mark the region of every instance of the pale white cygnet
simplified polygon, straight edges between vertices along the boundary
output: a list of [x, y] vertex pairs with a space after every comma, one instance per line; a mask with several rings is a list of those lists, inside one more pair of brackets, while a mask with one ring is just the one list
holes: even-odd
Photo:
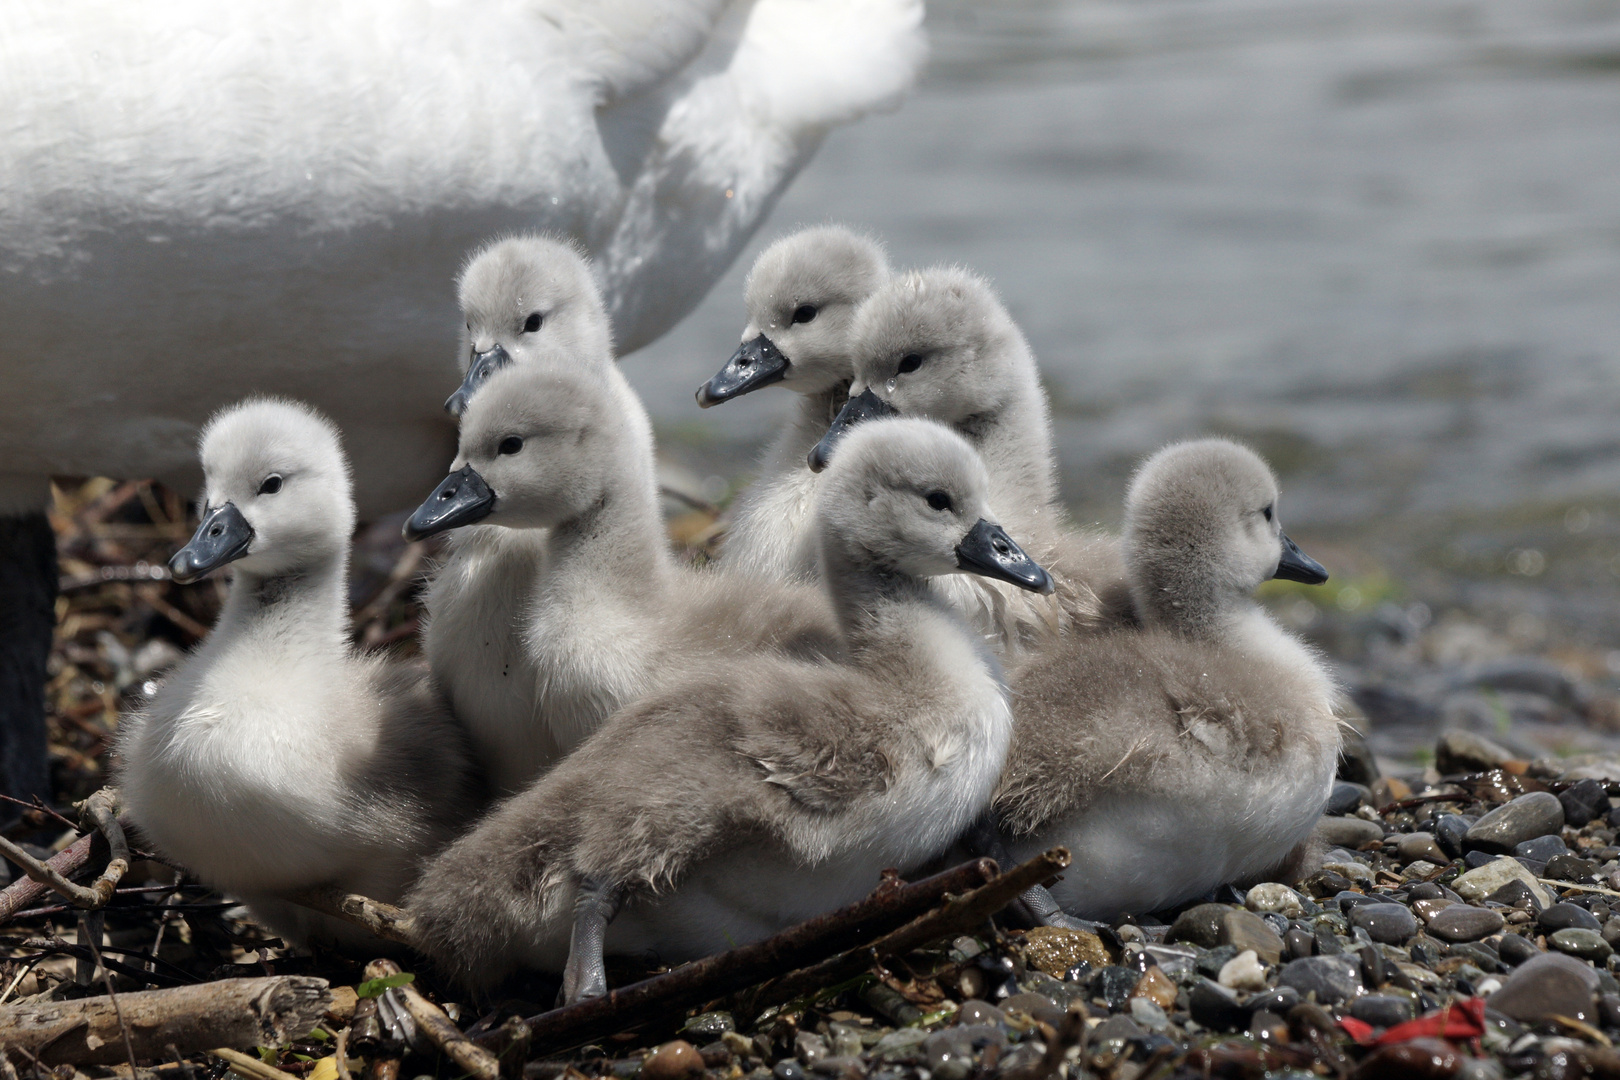
[[148, 842], [206, 883], [244, 899], [278, 934], [375, 946], [362, 931], [281, 901], [288, 893], [323, 884], [397, 903], [425, 856], [448, 839], [473, 813], [481, 789], [463, 734], [422, 668], [354, 651], [348, 622], [347, 567], [355, 513], [346, 459], [334, 426], [304, 405], [260, 398], [221, 411], [204, 427], [199, 446], [206, 482], [198, 531], [169, 564], [183, 583], [229, 563], [235, 573], [214, 631], [166, 680], [146, 708], [124, 719], [119, 732], [117, 777], [126, 807]]
[[816, 514], [824, 586], [837, 610], [843, 659], [758, 655], [688, 668], [685, 678], [628, 706], [524, 793], [508, 801], [437, 858], [408, 901], [426, 951], [445, 970], [468, 985], [489, 985], [521, 966], [563, 969], [568, 1000], [604, 993], [601, 951], [656, 954], [672, 963], [753, 941], [870, 892], [884, 867], [913, 868], [942, 852], [984, 809], [999, 776], [1012, 722], [998, 663], [976, 634], [922, 582], [926, 577], [987, 574], [1033, 591], [1050, 589], [1050, 579], [989, 516], [989, 478], [971, 446], [943, 426], [912, 418], [868, 424], [850, 436], [819, 486]]
[[[658, 503], [651, 425], [639, 400], [611, 365], [586, 364], [576, 355], [539, 347], [530, 361], [498, 370], [468, 406], [453, 471], [408, 521], [406, 535], [416, 538], [464, 526], [533, 540], [544, 552], [525, 577], [484, 576], [474, 596], [464, 592], [456, 625], [446, 627], [437, 608], [427, 630], [435, 669], [466, 667], [452, 684], [453, 701], [497, 790], [515, 792], [589, 736], [607, 716], [699, 658], [772, 648], [813, 655], [838, 647], [832, 611], [818, 589], [678, 566], [670, 552]], [[479, 683], [462, 688], [475, 667]]]
[[1284, 866], [1313, 830], [1333, 783], [1340, 738], [1333, 679], [1318, 654], [1278, 626], [1250, 596], [1254, 588], [1272, 576], [1316, 584], [1328, 576], [1281, 532], [1277, 511], [1278, 489], [1270, 469], [1253, 451], [1229, 441], [1212, 439], [1172, 445], [1146, 460], [1129, 488], [1123, 543], [1139, 626], [1067, 638], [1010, 673], [1016, 722], [1013, 745], [994, 807], [1016, 858], [1059, 844], [1069, 847], [1075, 862], [1051, 892], [1068, 913], [1089, 919], [1155, 911], [1198, 897], [1222, 883], [1256, 880]]
[[1072, 528], [1060, 504], [1048, 406], [1035, 357], [1008, 311], [985, 279], [955, 266], [896, 274], [859, 308], [851, 334], [854, 374], [848, 403], [808, 456], [812, 468], [824, 467], [844, 433], [870, 417], [893, 414], [925, 417], [947, 424], [964, 436], [984, 458], [991, 480], [991, 501], [1011, 530], [1027, 540], [1031, 554], [1049, 568], [1057, 584], [1056, 602], [979, 579], [946, 580], [935, 584], [1009, 656], [1048, 639], [1062, 626], [1091, 625], [1119, 616], [1124, 606], [1123, 572], [1113, 539]]
[[755, 261], [743, 289], [748, 318], [740, 346], [728, 363], [696, 392], [699, 405], [706, 408], [767, 386], [782, 386], [801, 396], [786, 426], [767, 450], [756, 479], [733, 504], [719, 561], [729, 566], [783, 578], [813, 574], [816, 560], [812, 514], [816, 477], [805, 459], [844, 404], [853, 373], [849, 335], [857, 307], [890, 276], [883, 248], [873, 239], [840, 225], [806, 228], [772, 243]]

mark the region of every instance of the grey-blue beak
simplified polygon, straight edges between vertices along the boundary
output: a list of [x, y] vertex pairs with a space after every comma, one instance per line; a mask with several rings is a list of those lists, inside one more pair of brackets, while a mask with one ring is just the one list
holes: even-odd
[[980, 519], [956, 548], [958, 566], [973, 573], [1009, 582], [1023, 589], [1044, 594], [1052, 594], [1055, 586], [1050, 574], [1026, 554], [999, 525]]
[[254, 537], [253, 529], [233, 503], [227, 501], [219, 507], [206, 512], [191, 540], [171, 558], [168, 565], [173, 579], [185, 585], [245, 555]]
[[834, 419], [825, 434], [811, 450], [807, 458], [809, 467], [815, 472], [823, 471], [830, 460], [833, 448], [849, 428], [867, 420], [883, 417], [899, 415], [898, 411], [867, 388], [859, 396], [849, 399]]
[[407, 541], [414, 541], [481, 520], [493, 510], [496, 496], [470, 464], [446, 477], [403, 525], [402, 534]]
[[1293, 581], [1313, 585], [1324, 584], [1329, 578], [1328, 573], [1322, 565], [1301, 551], [1289, 537], [1281, 535], [1282, 553], [1273, 578]]
[[698, 406], [706, 408], [782, 380], [791, 363], [763, 333], [741, 345], [721, 370], [699, 388], [696, 394]]
[[512, 363], [512, 358], [501, 345], [497, 344], [488, 351], [474, 354], [463, 383], [445, 402], [445, 409], [454, 416], [461, 417], [474, 394], [495, 371]]

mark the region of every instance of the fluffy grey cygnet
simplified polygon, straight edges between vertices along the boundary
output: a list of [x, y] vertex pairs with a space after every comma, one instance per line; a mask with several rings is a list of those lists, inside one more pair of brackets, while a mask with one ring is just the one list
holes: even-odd
[[1270, 468], [1251, 450], [1226, 440], [1203, 440], [1170, 446], [1146, 460], [1129, 488], [1123, 544], [1139, 626], [1068, 638], [1011, 672], [1016, 732], [995, 806], [1016, 858], [1061, 843], [1074, 853], [1073, 865], [1051, 892], [1069, 914], [1091, 919], [1155, 911], [1201, 895], [1222, 883], [1255, 879], [1284, 865], [1310, 834], [1332, 787], [1340, 738], [1333, 680], [1318, 654], [1276, 625], [1249, 594], [1272, 576], [1319, 584], [1327, 573], [1283, 535], [1277, 513], [1278, 489]]
[[589, 262], [578, 245], [548, 236], [524, 235], [495, 240], [471, 253], [458, 280], [458, 298], [464, 320], [458, 360], [465, 380], [445, 403], [446, 409], [458, 417], [490, 375], [508, 364], [524, 362], [537, 343], [585, 357], [612, 356], [611, 326]]
[[355, 652], [348, 623], [347, 566], [355, 513], [346, 461], [335, 428], [312, 410], [288, 401], [252, 400], [217, 413], [202, 432], [200, 450], [206, 481], [200, 526], [170, 564], [176, 580], [189, 581], [228, 563], [235, 568], [227, 599], [213, 631], [165, 681], [150, 704], [122, 722], [117, 745], [123, 802], [148, 841], [205, 882], [246, 900], [266, 925], [296, 940], [321, 939], [371, 947], [378, 944], [360, 930], [279, 900], [292, 891], [326, 884], [396, 903], [415, 876], [421, 859], [447, 840], [475, 811], [480, 788], [464, 736], [422, 668]]
[[741, 345], [723, 369], [697, 391], [699, 405], [708, 407], [767, 386], [782, 386], [801, 396], [788, 424], [766, 452], [757, 479], [734, 503], [719, 561], [728, 566], [784, 578], [813, 575], [816, 559], [812, 513], [817, 478], [805, 459], [844, 404], [853, 373], [849, 336], [857, 307], [890, 277], [884, 250], [875, 240], [839, 225], [809, 227], [776, 241], [758, 256], [743, 289], [748, 318]]
[[604, 993], [601, 951], [652, 951], [672, 963], [752, 941], [868, 893], [885, 867], [913, 868], [941, 852], [984, 810], [1001, 768], [1011, 722], [998, 662], [973, 631], [923, 583], [923, 578], [964, 573], [993, 575], [1027, 589], [1050, 589], [1050, 580], [989, 517], [988, 478], [976, 453], [958, 436], [936, 423], [900, 418], [853, 433], [820, 484], [816, 514], [824, 585], [837, 609], [845, 656], [821, 660], [768, 655], [691, 667], [686, 678], [627, 707], [524, 793], [505, 803], [439, 857], [408, 900], [426, 951], [443, 968], [465, 983], [487, 986], [523, 965], [565, 972], [567, 1000]]
[[[423, 652], [455, 711], [471, 732], [479, 758], [499, 790], [514, 791], [563, 751], [550, 730], [535, 714], [535, 699], [543, 678], [521, 640], [530, 600], [546, 564], [549, 540], [544, 529], [509, 529], [472, 523], [449, 534], [444, 561], [431, 578], [424, 595]], [[588, 262], [573, 245], [548, 237], [526, 236], [497, 240], [470, 255], [457, 287], [465, 325], [460, 359], [467, 378], [446, 406], [461, 415], [497, 370], [564, 357], [602, 382], [606, 394], [625, 402], [631, 416], [640, 415], [640, 405], [613, 359], [610, 326]], [[632, 437], [650, 441], [650, 429]]]
[[860, 307], [851, 334], [855, 370], [850, 400], [809, 456], [812, 467], [824, 467], [844, 434], [868, 417], [890, 414], [925, 417], [947, 424], [965, 437], [983, 457], [991, 479], [991, 502], [1012, 532], [1026, 539], [1031, 554], [1049, 568], [1057, 584], [1056, 602], [978, 579], [941, 581], [936, 585], [1010, 656], [1045, 641], [1064, 626], [1089, 626], [1119, 617], [1127, 606], [1116, 542], [1097, 533], [1074, 530], [1060, 505], [1048, 407], [1035, 358], [1022, 333], [987, 281], [962, 268], [944, 267], [895, 275]]
[[528, 361], [498, 370], [474, 398], [463, 418], [454, 470], [407, 523], [407, 536], [418, 537], [470, 525], [492, 532], [535, 537], [542, 553], [524, 576], [507, 579], [485, 573], [475, 556], [465, 558], [466, 576], [480, 575], [475, 588], [436, 582], [430, 598], [429, 655], [435, 666], [461, 672], [452, 686], [453, 701], [498, 792], [515, 792], [589, 736], [613, 712], [697, 660], [771, 648], [812, 656], [839, 648], [834, 615], [822, 592], [811, 587], [678, 565], [670, 552], [658, 503], [651, 425], [637, 397], [610, 362], [540, 347]]

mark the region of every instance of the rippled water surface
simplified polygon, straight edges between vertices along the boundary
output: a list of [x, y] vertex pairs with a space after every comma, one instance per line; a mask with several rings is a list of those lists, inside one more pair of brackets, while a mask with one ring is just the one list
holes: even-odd
[[1240, 434], [1268, 454], [1284, 477], [1289, 528], [1361, 573], [1385, 566], [1420, 589], [1546, 593], [1560, 616], [1605, 634], [1620, 627], [1620, 3], [1256, 0], [931, 3], [935, 55], [927, 80], [900, 111], [834, 133], [732, 272], [679, 329], [625, 363], [658, 423], [665, 454], [705, 474], [741, 475], [790, 403], [786, 392], [762, 393], [703, 413], [691, 393], [734, 349], [742, 321], [740, 281], [757, 248], [797, 224], [839, 219], [877, 231], [901, 266], [960, 261], [992, 277], [1038, 351], [1052, 394], [1066, 494], [1082, 515], [1111, 523], [1132, 462], [1164, 440], [1204, 432]]

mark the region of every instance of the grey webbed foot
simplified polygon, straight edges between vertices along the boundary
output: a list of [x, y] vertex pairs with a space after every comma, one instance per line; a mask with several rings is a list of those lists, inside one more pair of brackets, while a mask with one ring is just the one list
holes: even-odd
[[579, 883], [575, 906], [575, 920], [572, 931], [569, 955], [563, 974], [563, 984], [559, 994], [559, 1007], [606, 995], [608, 989], [604, 961], [604, 946], [606, 929], [621, 907], [625, 891], [623, 886], [586, 878]]

